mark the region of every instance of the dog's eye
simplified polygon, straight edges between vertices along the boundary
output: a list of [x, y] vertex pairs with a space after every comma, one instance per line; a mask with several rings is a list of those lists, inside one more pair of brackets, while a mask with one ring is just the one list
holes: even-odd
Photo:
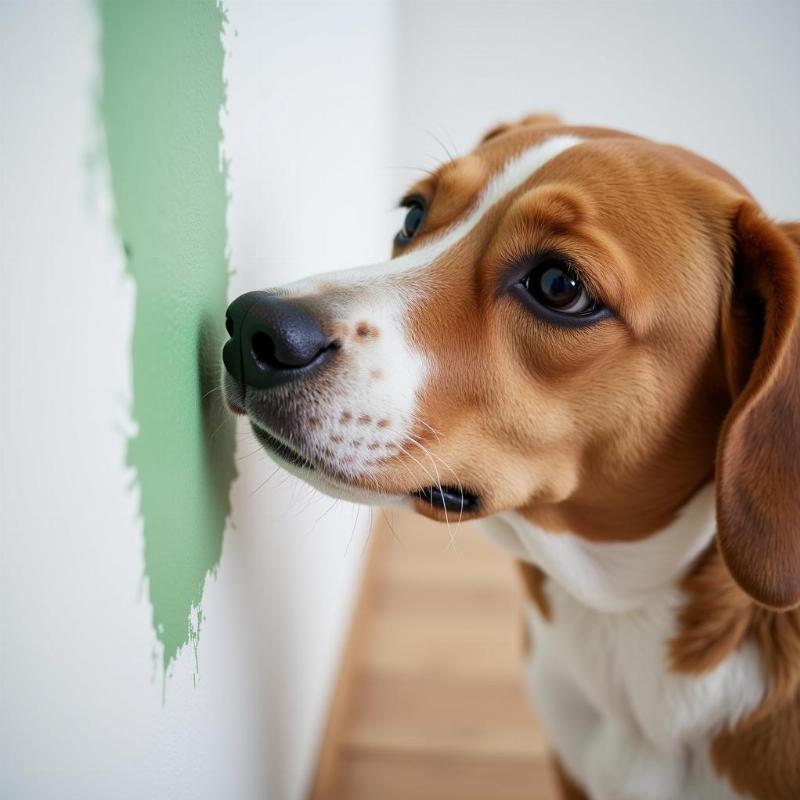
[[422, 224], [425, 214], [425, 206], [419, 198], [415, 198], [404, 201], [402, 205], [408, 209], [401, 229], [396, 236], [396, 242], [399, 244], [406, 244], [412, 240], [420, 228]]
[[548, 258], [537, 265], [535, 269], [523, 279], [522, 284], [535, 299], [546, 308], [564, 315], [575, 316], [589, 315], [598, 310], [601, 306], [590, 296], [576, 272], [565, 262], [556, 258]]

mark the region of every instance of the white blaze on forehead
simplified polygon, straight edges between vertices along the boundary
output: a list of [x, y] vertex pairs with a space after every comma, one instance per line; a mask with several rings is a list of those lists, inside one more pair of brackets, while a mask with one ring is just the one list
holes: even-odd
[[391, 260], [377, 264], [321, 274], [290, 284], [282, 289], [293, 295], [314, 291], [323, 281], [327, 286], [369, 284], [428, 267], [467, 236], [495, 204], [520, 187], [548, 162], [583, 141], [580, 137], [572, 135], [562, 135], [553, 137], [523, 151], [510, 159], [504, 166], [488, 183], [481, 193], [477, 202], [464, 218], [443, 233], [440, 237], [420, 248]]
[[[343, 337], [342, 346], [355, 361], [357, 367], [343, 377], [336, 389], [337, 398], [313, 438], [321, 445], [322, 439], [335, 437], [336, 457], [347, 458], [347, 471], [354, 476], [374, 471], [375, 456], [387, 453], [384, 448], [393, 446], [412, 451], [408, 459], [416, 460], [430, 476], [430, 483], [439, 482], [439, 469], [408, 441], [415, 424], [417, 398], [429, 374], [427, 357], [411, 343], [407, 327], [410, 306], [425, 296], [425, 275], [429, 267], [474, 230], [486, 213], [497, 203], [524, 184], [546, 163], [583, 141], [576, 136], [564, 135], [551, 138], [514, 156], [488, 183], [469, 212], [435, 240], [407, 254], [383, 263], [336, 272], [324, 273], [282, 287], [277, 291], [284, 296], [330, 295], [329, 322], [352, 330], [362, 322], [374, 327], [378, 335], [363, 343], [350, 335]], [[382, 449], [378, 452], [365, 452], [363, 444], [349, 447], [347, 433], [338, 421], [343, 413], [391, 421], [376, 434]], [[441, 483], [455, 482], [454, 476], [441, 475]]]

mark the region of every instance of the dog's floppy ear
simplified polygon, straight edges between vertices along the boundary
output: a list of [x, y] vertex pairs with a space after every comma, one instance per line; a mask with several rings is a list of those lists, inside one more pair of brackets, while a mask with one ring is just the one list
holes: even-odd
[[768, 220], [753, 202], [746, 201], [739, 206], [734, 225], [731, 292], [721, 315], [722, 355], [734, 403], [723, 425], [717, 456], [717, 519], [719, 548], [734, 579], [758, 603], [782, 610], [800, 604], [800, 225], [778, 225]]
[[480, 145], [514, 128], [529, 126], [555, 126], [563, 124], [561, 120], [557, 115], [546, 113], [535, 113], [525, 117], [517, 123], [501, 123], [495, 126], [485, 133], [481, 139]]

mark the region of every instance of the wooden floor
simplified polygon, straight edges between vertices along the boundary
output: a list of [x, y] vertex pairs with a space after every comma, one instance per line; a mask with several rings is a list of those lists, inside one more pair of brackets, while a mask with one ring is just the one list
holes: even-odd
[[411, 515], [391, 514], [392, 534], [384, 522], [375, 532], [367, 572], [312, 794], [313, 800], [554, 800], [559, 796], [548, 759], [546, 742], [534, 719], [521, 682], [521, 587], [511, 560], [480, 537], [475, 527], [462, 524], [452, 546], [446, 528]]

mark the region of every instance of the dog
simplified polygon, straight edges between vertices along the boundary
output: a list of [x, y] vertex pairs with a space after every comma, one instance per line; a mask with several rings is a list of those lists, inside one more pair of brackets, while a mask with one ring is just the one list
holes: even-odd
[[526, 625], [531, 640], [525, 672], [539, 718], [552, 743], [565, 798], [656, 800], [747, 797], [781, 800], [800, 797], [800, 224], [772, 222], [740, 183], [718, 166], [685, 150], [612, 130], [566, 125], [540, 114], [489, 130], [473, 152], [448, 163], [412, 187], [401, 202], [407, 213], [389, 261], [239, 296], [228, 308], [223, 356], [225, 401], [233, 412], [246, 415], [258, 440], [280, 465], [325, 493], [365, 504], [411, 508], [438, 521], [479, 518], [487, 536], [518, 559], [527, 591]]

